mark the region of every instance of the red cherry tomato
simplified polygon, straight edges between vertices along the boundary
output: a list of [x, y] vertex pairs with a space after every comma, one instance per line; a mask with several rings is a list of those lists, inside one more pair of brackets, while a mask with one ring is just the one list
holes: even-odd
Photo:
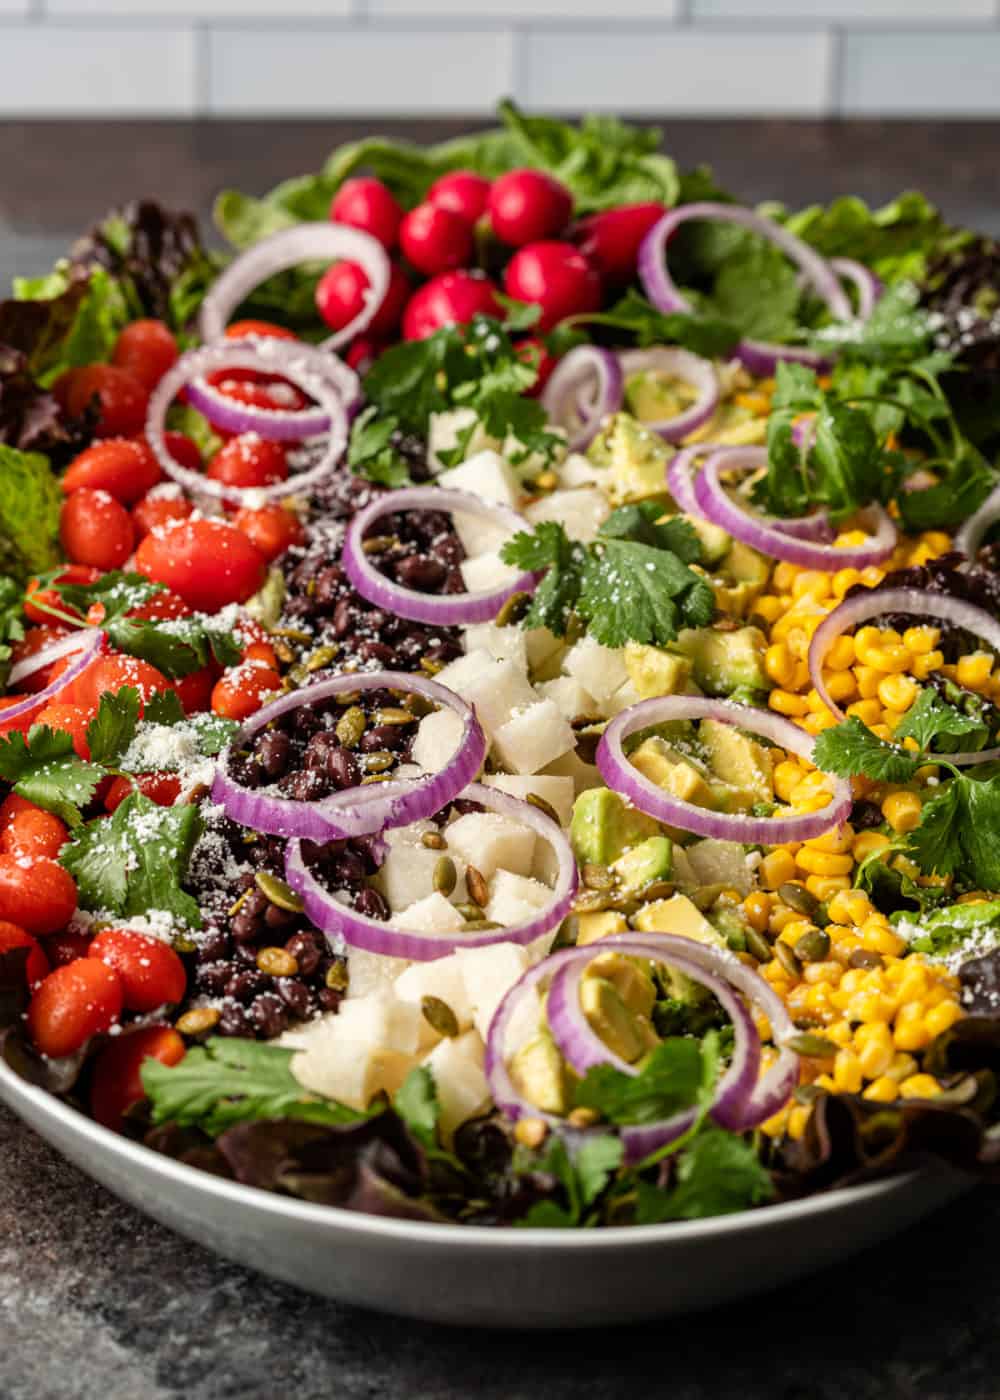
[[234, 517], [233, 522], [252, 542], [268, 562], [272, 561], [292, 545], [301, 542], [304, 535], [303, 528], [297, 516], [279, 503], [272, 503], [256, 509], [241, 508]]
[[396, 242], [403, 211], [398, 202], [384, 183], [373, 177], [359, 177], [345, 181], [332, 200], [329, 213], [330, 219], [362, 230], [378, 240], [386, 249], [392, 249]]
[[162, 533], [149, 534], [141, 542], [135, 556], [135, 568], [153, 581], [164, 583], [196, 610], [213, 613], [232, 602], [243, 602], [262, 586], [266, 572], [266, 561], [259, 551], [244, 534], [229, 523], [217, 520], [195, 519], [180, 522]]
[[145, 1098], [141, 1075], [142, 1065], [150, 1058], [166, 1066], [177, 1065], [186, 1053], [185, 1043], [177, 1031], [165, 1026], [148, 1026], [122, 1036], [102, 1047], [94, 1061], [90, 1083], [90, 1109], [95, 1120], [103, 1126], [116, 1131], [121, 1131], [124, 1116], [130, 1107]]
[[[71, 629], [57, 625], [42, 625], [27, 629], [23, 638], [11, 644], [11, 660], [14, 665], [26, 661], [52, 643], [69, 635]], [[45, 688], [49, 681], [53, 662], [25, 675], [14, 687], [20, 692], [35, 693]]]
[[36, 804], [11, 791], [0, 805], [0, 833], [4, 832], [16, 817], [26, 812], [39, 810]]
[[70, 687], [70, 703], [80, 707], [90, 717], [98, 710], [101, 694], [115, 693], [126, 686], [139, 690], [141, 702], [140, 715], [145, 703], [155, 694], [171, 688], [171, 683], [158, 669], [142, 659], [123, 655], [103, 656], [86, 669]]
[[459, 214], [428, 202], [418, 206], [405, 215], [400, 226], [399, 237], [401, 250], [412, 265], [428, 277], [461, 267], [471, 260], [474, 240], [472, 226]]
[[201, 452], [196, 442], [186, 434], [169, 430], [164, 432], [164, 441], [169, 453], [181, 466], [191, 470], [200, 470], [202, 465], [202, 457]]
[[491, 186], [486, 178], [469, 170], [457, 170], [440, 177], [430, 188], [427, 197], [431, 204], [459, 215], [472, 226], [486, 212]]
[[130, 373], [150, 392], [178, 359], [179, 351], [175, 338], [163, 321], [152, 319], [141, 319], [125, 327], [119, 335], [112, 356], [112, 364]]
[[248, 406], [268, 410], [281, 410], [296, 411], [308, 407], [309, 399], [296, 386], [278, 376], [266, 376], [259, 372], [248, 370], [236, 372], [229, 370], [211, 371], [205, 379], [220, 393], [226, 397]]
[[28, 858], [2, 854], [0, 858], [0, 918], [14, 923], [36, 936], [44, 936], [62, 929], [68, 922], [76, 908], [77, 894], [75, 882], [66, 869], [48, 857]]
[[80, 705], [60, 702], [50, 702], [33, 718], [33, 723], [47, 726], [54, 730], [63, 730], [71, 733], [75, 754], [86, 762], [90, 757], [90, 749], [86, 733], [90, 720], [89, 714]]
[[127, 617], [149, 620], [174, 620], [192, 615], [192, 609], [176, 594], [167, 589], [162, 589], [145, 602], [129, 610]]
[[288, 474], [287, 453], [281, 443], [252, 434], [245, 434], [229, 440], [211, 459], [205, 473], [208, 478], [233, 486], [247, 488], [267, 486], [287, 479]]
[[246, 662], [252, 662], [274, 671], [278, 671], [278, 660], [273, 647], [269, 642], [263, 641], [251, 643], [244, 648], [242, 660]]
[[529, 396], [537, 397], [543, 390], [558, 362], [557, 358], [551, 354], [543, 341], [537, 337], [528, 336], [517, 342], [517, 356], [537, 370], [537, 378], [534, 384], [527, 392]]
[[33, 989], [48, 975], [50, 968], [48, 958], [34, 937], [13, 923], [2, 921], [0, 925], [0, 954], [17, 947], [25, 947], [29, 949], [25, 967], [26, 979], [29, 987]]
[[114, 779], [104, 797], [104, 805], [107, 812], [112, 815], [122, 802], [136, 790], [158, 805], [166, 807], [172, 806], [181, 790], [181, 783], [176, 774], [167, 772], [153, 772], [134, 775], [134, 779], [119, 777]]
[[55, 859], [68, 838], [68, 832], [64, 823], [56, 815], [39, 808], [32, 811], [26, 811], [15, 817], [0, 835], [0, 853], [30, 857], [42, 856]]
[[510, 246], [519, 247], [556, 235], [567, 225], [572, 211], [572, 196], [561, 183], [543, 172], [531, 169], [519, 169], [501, 176], [493, 182], [489, 195], [488, 208], [490, 223], [497, 237]]
[[225, 718], [242, 721], [254, 714], [268, 701], [276, 697], [281, 687], [281, 678], [277, 671], [251, 661], [231, 670], [217, 682], [212, 693], [211, 705], [214, 713]]
[[85, 956], [91, 937], [80, 929], [68, 928], [47, 938], [44, 945], [44, 950], [52, 967], [63, 966]]
[[140, 439], [109, 438], [95, 443], [78, 455], [70, 465], [60, 483], [62, 491], [68, 496], [77, 489], [86, 488], [104, 491], [124, 505], [133, 505], [162, 479], [162, 473], [154, 455], [146, 442]]
[[509, 262], [505, 274], [505, 289], [508, 295], [519, 300], [540, 304], [542, 312], [538, 325], [540, 330], [548, 330], [568, 316], [593, 311], [600, 307], [601, 287], [599, 276], [583, 256], [572, 244], [554, 241], [534, 243], [520, 249]]
[[119, 569], [133, 550], [134, 531], [131, 519], [124, 506], [106, 491], [80, 488], [67, 497], [60, 514], [60, 540], [66, 553], [74, 562], [86, 564], [104, 570]]
[[163, 528], [173, 522], [187, 519], [193, 512], [193, 504], [181, 495], [150, 495], [137, 503], [131, 513], [136, 539], [140, 540], [152, 531]]
[[[45, 608], [52, 608], [76, 618], [80, 618], [80, 613], [62, 601], [57, 592], [53, 588], [40, 589], [38, 578], [31, 578], [27, 584], [24, 614], [33, 622], [50, 625], [58, 621]], [[70, 564], [57, 575], [54, 582], [88, 585], [97, 581], [101, 575], [101, 570], [87, 565]]]
[[[342, 261], [332, 265], [324, 274], [317, 286], [315, 295], [317, 308], [325, 323], [336, 331], [346, 326], [360, 314], [364, 305], [364, 294], [369, 284], [367, 276], [359, 264], [351, 261]], [[389, 338], [394, 335], [412, 290], [410, 282], [405, 273], [397, 263], [392, 263], [390, 271], [390, 278], [385, 297], [366, 330], [366, 334], [377, 339]]]
[[618, 207], [593, 214], [575, 224], [570, 236], [607, 285], [619, 286], [631, 281], [635, 277], [639, 248], [647, 232], [667, 211], [666, 206], [655, 201]]
[[206, 666], [173, 682], [174, 686], [186, 715], [205, 712], [210, 708], [211, 693], [217, 677], [217, 672], [210, 666]]
[[477, 313], [501, 318], [503, 311], [496, 297], [496, 287], [483, 273], [464, 270], [442, 274], [430, 280], [411, 297], [403, 316], [403, 336], [407, 341], [426, 338], [444, 325], [468, 323]]
[[121, 981], [125, 1008], [140, 1013], [149, 1012], [166, 1003], [177, 1003], [183, 998], [187, 980], [184, 964], [169, 944], [155, 937], [130, 929], [111, 928], [99, 932], [89, 945], [88, 958], [97, 959], [116, 972]]
[[97, 437], [131, 437], [141, 432], [145, 422], [149, 395], [145, 386], [129, 372], [114, 365], [96, 364], [69, 371], [57, 381], [54, 390], [57, 398], [71, 416], [79, 417], [92, 407], [97, 407], [98, 419], [94, 432]]
[[55, 1058], [67, 1056], [81, 1048], [92, 1036], [106, 1031], [119, 1020], [123, 1006], [123, 991], [120, 979], [115, 971], [97, 959], [82, 958], [57, 968], [47, 976], [35, 992], [29, 1004], [27, 1014], [28, 1029], [35, 1046], [42, 1054]]
[[271, 338], [291, 340], [297, 339], [296, 335], [289, 329], [264, 320], [254, 319], [244, 319], [232, 323], [225, 329], [225, 337], [232, 339], [240, 339], [253, 336], [264, 338]]

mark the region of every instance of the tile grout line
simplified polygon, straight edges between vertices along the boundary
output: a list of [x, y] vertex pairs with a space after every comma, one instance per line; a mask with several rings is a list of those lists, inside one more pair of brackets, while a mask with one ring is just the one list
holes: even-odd
[[837, 118], [841, 115], [844, 97], [844, 82], [846, 34], [843, 26], [835, 25], [828, 31], [830, 44], [826, 90], [826, 117]]

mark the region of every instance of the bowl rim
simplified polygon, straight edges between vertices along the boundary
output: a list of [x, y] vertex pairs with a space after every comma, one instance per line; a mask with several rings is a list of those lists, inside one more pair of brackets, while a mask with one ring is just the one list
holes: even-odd
[[910, 1171], [781, 1203], [700, 1220], [667, 1222], [658, 1224], [553, 1230], [539, 1227], [508, 1228], [395, 1218], [299, 1200], [221, 1177], [172, 1158], [111, 1131], [41, 1087], [29, 1083], [0, 1058], [0, 1100], [24, 1121], [20, 1107], [33, 1109], [74, 1136], [137, 1169], [178, 1186], [196, 1189], [218, 1200], [268, 1212], [272, 1217], [318, 1227], [334, 1225], [362, 1237], [437, 1245], [536, 1252], [540, 1247], [557, 1251], [640, 1249], [677, 1240], [687, 1242], [761, 1230], [878, 1199], [914, 1184], [930, 1170]]

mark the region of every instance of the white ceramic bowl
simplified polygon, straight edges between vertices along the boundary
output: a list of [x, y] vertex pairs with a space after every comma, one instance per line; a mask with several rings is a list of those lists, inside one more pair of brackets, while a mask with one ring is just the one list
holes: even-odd
[[628, 1228], [570, 1231], [452, 1226], [386, 1219], [312, 1204], [236, 1184], [179, 1163], [110, 1132], [46, 1092], [22, 1080], [0, 1060], [0, 1100], [85, 1172], [124, 1200], [191, 1239], [249, 1267], [329, 1298], [436, 1322], [518, 1328], [593, 1327], [679, 1313], [751, 1295], [810, 1272], [890, 1235], [961, 1192], [964, 1179], [943, 1170], [905, 1175], [800, 1201], [703, 1221]]

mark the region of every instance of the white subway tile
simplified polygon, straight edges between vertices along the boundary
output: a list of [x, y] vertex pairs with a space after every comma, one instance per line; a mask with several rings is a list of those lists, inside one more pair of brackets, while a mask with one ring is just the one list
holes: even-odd
[[527, 104], [549, 110], [618, 109], [626, 112], [700, 114], [750, 113], [820, 114], [825, 110], [831, 45], [827, 33], [777, 33], [680, 30], [638, 34], [609, 30], [605, 32], [542, 32], [526, 34], [522, 81], [517, 96]]
[[194, 35], [191, 31], [169, 28], [142, 30], [106, 27], [94, 28], [35, 25], [0, 28], [0, 116], [138, 115], [190, 115], [195, 109], [195, 68]]
[[410, 113], [415, 115], [446, 112], [474, 114], [491, 111], [498, 98], [510, 90], [512, 79], [512, 39], [504, 31], [450, 32], [359, 30], [322, 31], [301, 26], [290, 30], [215, 29], [209, 33], [209, 109], [219, 113]]
[[68, 15], [100, 18], [126, 15], [133, 19], [171, 17], [195, 18], [203, 21], [245, 19], [270, 19], [281, 20], [302, 17], [316, 17], [344, 18], [352, 12], [354, 0], [234, 0], [43, 0], [46, 14], [55, 16]]
[[736, 19], [741, 20], [768, 19], [794, 20], [809, 23], [843, 22], [902, 23], [939, 22], [943, 25], [960, 24], [965, 21], [985, 21], [993, 19], [997, 12], [996, 0], [690, 0], [692, 20]]
[[[476, 4], [470, 4], [470, 0], [367, 0], [368, 13], [374, 17], [383, 15], [416, 19], [439, 16], [457, 16], [468, 17], [474, 14], [477, 19], [537, 20], [558, 19], [605, 20], [609, 13], [609, 0], [481, 0]], [[677, 19], [681, 12], [681, 0], [614, 0], [613, 13], [615, 18], [639, 18], [669, 20]]]
[[844, 50], [841, 90], [842, 111], [850, 115], [878, 114], [923, 116], [932, 115], [1000, 115], [1000, 32], [927, 32], [848, 33]]
[[30, 7], [30, 0], [0, 0], [0, 16], [24, 16], [28, 14]]

